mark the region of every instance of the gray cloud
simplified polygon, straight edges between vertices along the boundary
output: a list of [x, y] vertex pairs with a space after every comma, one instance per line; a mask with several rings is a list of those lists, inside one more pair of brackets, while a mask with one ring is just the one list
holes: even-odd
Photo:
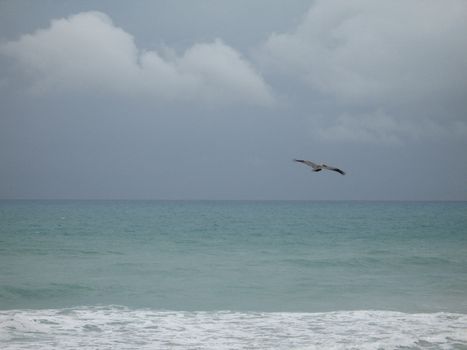
[[213, 42], [196, 44], [179, 55], [169, 48], [164, 48], [161, 52], [140, 50], [136, 46], [133, 37], [122, 29], [115, 26], [107, 15], [100, 12], [84, 12], [65, 18], [53, 20], [49, 28], [21, 36], [19, 40], [5, 43], [0, 47], [0, 52], [15, 59], [31, 81], [30, 91], [36, 94], [55, 93], [65, 90], [77, 92], [90, 90], [130, 97], [140, 96], [168, 101], [195, 101], [206, 104], [231, 103], [237, 102], [262, 105], [270, 105], [274, 102], [269, 87], [262, 78], [242, 55], [234, 49], [219, 40]]
[[[258, 0], [140, 1], [136, 2], [83, 0], [78, 2], [9, 0], [0, 3], [0, 198], [154, 198], [265, 199], [466, 199], [467, 162], [464, 155], [467, 143], [466, 32], [467, 15], [465, 1], [406, 1]], [[314, 174], [290, 161], [297, 156], [345, 168], [348, 175]]]
[[460, 138], [467, 136], [467, 123], [460, 121], [451, 121], [441, 124], [437, 121], [429, 120], [411, 120], [408, 118], [399, 120], [387, 114], [380, 110], [370, 114], [345, 113], [338, 116], [330, 126], [321, 126], [316, 128], [316, 134], [322, 141], [336, 142], [334, 141], [347, 142], [372, 143], [395, 145], [402, 145], [405, 140], [419, 140], [423, 138], [428, 138], [436, 140], [453, 137]]
[[[467, 30], [467, 2], [460, 0], [437, 1], [411, 0], [382, 1], [362, 0], [357, 1], [333, 0], [318, 0], [313, 3], [300, 25], [289, 33], [274, 33], [263, 44], [256, 57], [265, 71], [273, 71], [293, 80], [304, 82], [312, 94], [320, 94], [333, 99], [337, 109], [327, 115], [335, 125], [319, 132], [327, 138], [360, 141], [387, 139], [392, 140], [433, 134], [433, 129], [440, 129], [437, 134], [446, 134], [457, 124], [465, 131], [465, 94], [467, 90], [467, 48], [465, 37]], [[436, 106], [436, 110], [427, 111], [417, 106], [423, 104]], [[452, 108], [457, 104], [459, 108]]]

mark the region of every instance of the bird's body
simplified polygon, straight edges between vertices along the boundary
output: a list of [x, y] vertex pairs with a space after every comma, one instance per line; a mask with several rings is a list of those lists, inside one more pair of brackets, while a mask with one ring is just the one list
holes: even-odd
[[311, 161], [307, 160], [294, 159], [294, 161], [305, 164], [306, 165], [310, 167], [311, 167], [314, 172], [318, 172], [324, 169], [327, 170], [335, 171], [341, 174], [341, 175], [345, 175], [345, 172], [338, 168], [326, 165], [327, 164], [318, 164]]

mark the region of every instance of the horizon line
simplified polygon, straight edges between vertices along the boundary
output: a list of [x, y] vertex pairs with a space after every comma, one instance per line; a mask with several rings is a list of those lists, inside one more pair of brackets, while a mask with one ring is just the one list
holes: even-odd
[[206, 198], [36, 198], [32, 197], [30, 198], [0, 198], [0, 201], [152, 201], [179, 202], [183, 201], [188, 202], [230, 202], [306, 202], [467, 202], [467, 199], [318, 199], [272, 199], [250, 198], [243, 199], [221, 198], [212, 199]]

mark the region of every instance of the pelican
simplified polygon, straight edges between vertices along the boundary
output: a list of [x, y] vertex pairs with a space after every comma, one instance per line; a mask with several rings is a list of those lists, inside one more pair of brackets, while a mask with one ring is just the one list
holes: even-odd
[[294, 159], [295, 162], [303, 163], [304, 164], [310, 167], [311, 167], [314, 172], [318, 172], [324, 169], [327, 170], [335, 171], [341, 174], [341, 175], [345, 175], [345, 172], [338, 168], [326, 165], [327, 164], [317, 164], [311, 161], [307, 160]]

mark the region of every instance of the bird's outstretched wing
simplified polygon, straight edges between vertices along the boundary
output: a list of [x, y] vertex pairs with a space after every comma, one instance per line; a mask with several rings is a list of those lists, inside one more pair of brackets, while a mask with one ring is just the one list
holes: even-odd
[[322, 167], [328, 170], [335, 171], [341, 174], [341, 175], [345, 175], [345, 172], [344, 171], [340, 169], [335, 167], [329, 166], [323, 164]]
[[313, 170], [317, 171], [321, 170], [319, 165], [315, 163], [308, 160], [306, 160], [294, 159], [294, 161], [302, 163], [313, 168]]

